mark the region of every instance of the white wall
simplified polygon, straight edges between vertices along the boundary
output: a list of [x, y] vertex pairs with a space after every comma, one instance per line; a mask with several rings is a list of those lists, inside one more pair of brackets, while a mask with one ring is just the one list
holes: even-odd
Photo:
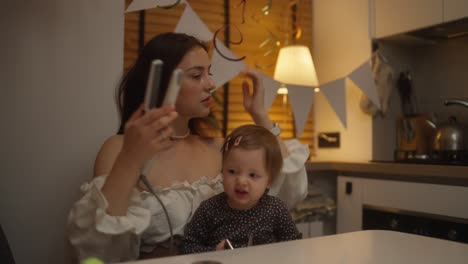
[[[321, 84], [346, 76], [366, 60], [370, 58], [371, 52], [371, 42], [369, 36], [369, 17], [368, 0], [313, 0], [313, 48], [312, 53], [319, 80]], [[365, 161], [370, 160], [372, 155], [372, 122], [371, 117], [365, 114], [359, 107], [359, 101], [362, 93], [357, 86], [349, 80], [346, 80], [347, 128], [344, 128], [323, 94], [317, 93], [314, 102], [315, 120], [315, 136], [320, 132], [341, 132], [341, 147], [337, 149], [331, 149], [317, 148], [317, 156], [311, 160]]]
[[117, 114], [113, 98], [116, 85], [123, 68], [123, 0], [7, 0], [1, 2], [0, 13], [1, 50], [0, 77], [0, 113], [1, 117], [0, 156], [0, 222], [9, 240], [16, 262], [20, 264], [43, 263], [64, 263], [65, 220], [70, 207], [77, 198], [80, 183], [90, 178], [94, 159], [97, 151], [105, 138], [115, 132], [117, 127]]

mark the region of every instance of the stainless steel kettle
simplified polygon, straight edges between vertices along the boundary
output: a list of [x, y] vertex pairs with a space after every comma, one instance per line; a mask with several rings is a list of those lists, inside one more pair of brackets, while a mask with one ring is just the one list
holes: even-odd
[[[451, 116], [447, 122], [438, 125], [436, 133], [433, 142], [433, 151], [439, 152], [450, 151], [462, 151], [466, 150], [466, 141], [464, 127], [459, 123], [457, 121], [455, 117]], [[461, 100], [457, 99], [447, 99], [444, 103], [446, 106], [451, 105], [458, 104], [463, 106], [468, 107], [468, 101]], [[434, 123], [431, 124], [435, 127]]]
[[462, 126], [457, 122], [455, 117], [451, 116], [448, 121], [438, 126], [435, 137], [433, 143], [433, 150], [438, 151], [459, 151], [465, 149], [465, 139], [464, 130]]

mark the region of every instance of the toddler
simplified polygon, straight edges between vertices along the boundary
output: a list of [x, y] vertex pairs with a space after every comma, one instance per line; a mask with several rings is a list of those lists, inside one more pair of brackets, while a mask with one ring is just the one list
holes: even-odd
[[186, 227], [181, 247], [182, 254], [194, 253], [225, 249], [226, 238], [234, 248], [299, 239], [301, 235], [292, 219], [284, 202], [278, 198], [266, 194], [274, 179], [280, 172], [283, 160], [280, 147], [275, 136], [269, 130], [257, 125], [244, 125], [234, 130], [226, 139], [222, 148], [223, 158], [222, 172], [224, 192], [217, 195], [201, 203], [200, 207], [196, 210], [191, 220]]

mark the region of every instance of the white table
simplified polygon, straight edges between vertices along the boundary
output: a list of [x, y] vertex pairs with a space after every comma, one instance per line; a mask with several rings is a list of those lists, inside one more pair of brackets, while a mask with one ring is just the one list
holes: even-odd
[[468, 245], [444, 240], [397, 232], [387, 231], [359, 231], [350, 233], [265, 245], [239, 249], [188, 255], [139, 261], [127, 262], [137, 264], [190, 264], [197, 261], [206, 260], [213, 260], [225, 264], [255, 263], [278, 264], [299, 264], [303, 263], [324, 264], [344, 263], [349, 264], [387, 264], [403, 263], [414, 264], [445, 264], [468, 263]]

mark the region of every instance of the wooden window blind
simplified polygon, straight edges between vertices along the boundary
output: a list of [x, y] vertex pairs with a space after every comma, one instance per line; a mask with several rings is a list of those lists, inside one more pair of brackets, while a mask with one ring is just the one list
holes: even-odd
[[[229, 48], [238, 56], [246, 56], [245, 64], [273, 78], [274, 68], [279, 48], [273, 48], [278, 40], [281, 46], [293, 43], [305, 45], [311, 48], [312, 38], [312, 0], [306, 0], [296, 1], [296, 24], [302, 31], [302, 36], [294, 42], [292, 35], [293, 21], [292, 23], [291, 1], [274, 1], [267, 16], [261, 11], [269, 1], [257, 0], [246, 1], [245, 16], [245, 22], [242, 24], [242, 10], [241, 1], [199, 0], [188, 0], [190, 6], [212, 32], [224, 26], [226, 19], [229, 18], [229, 24], [236, 26], [243, 35], [243, 42], [239, 45], [230, 44]], [[143, 12], [131, 12], [125, 14], [124, 55], [124, 68], [126, 72], [133, 64], [138, 55], [140, 42], [144, 44], [157, 34], [174, 30], [186, 5], [180, 5], [174, 8], [168, 9], [156, 8], [148, 9]], [[224, 103], [225, 89], [219, 88], [216, 93], [217, 104], [213, 106], [213, 113], [221, 125], [224, 120], [224, 105], [227, 104], [226, 133], [241, 125], [251, 123], [253, 121], [243, 107], [241, 83], [243, 79], [236, 77], [228, 83], [228, 101]], [[278, 95], [269, 110], [269, 115], [272, 120], [279, 123], [282, 130], [282, 138], [287, 139], [296, 137], [293, 115], [287, 96]], [[313, 115], [312, 110], [300, 140], [310, 146], [311, 155], [314, 156]], [[228, 30], [231, 42], [239, 40], [240, 35], [235, 27], [231, 26]], [[224, 42], [224, 34], [220, 33], [217, 37]], [[272, 35], [279, 39], [267, 41]], [[126, 7], [130, 4], [132, 0], [126, 0]], [[144, 36], [143, 40], [139, 36]]]

